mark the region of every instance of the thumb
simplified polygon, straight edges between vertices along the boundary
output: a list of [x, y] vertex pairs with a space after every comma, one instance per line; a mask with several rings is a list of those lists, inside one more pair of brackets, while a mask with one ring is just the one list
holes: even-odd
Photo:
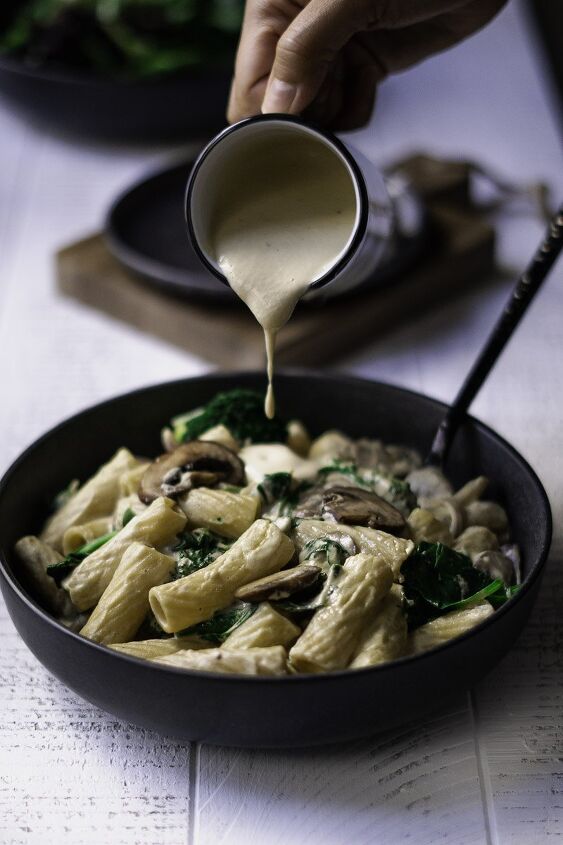
[[319, 91], [329, 68], [340, 50], [354, 34], [364, 29], [367, 24], [369, 4], [360, 0], [310, 0], [285, 31], [278, 41], [274, 63], [270, 74], [262, 107], [262, 113], [279, 113], [299, 114], [312, 103]]

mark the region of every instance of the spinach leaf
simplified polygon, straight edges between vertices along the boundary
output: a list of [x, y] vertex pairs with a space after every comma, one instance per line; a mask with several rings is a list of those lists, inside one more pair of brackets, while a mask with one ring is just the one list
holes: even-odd
[[266, 504], [272, 504], [277, 500], [286, 498], [290, 492], [292, 484], [292, 477], [291, 473], [285, 472], [278, 472], [265, 475], [262, 481], [258, 486], [258, 491]]
[[176, 579], [184, 577], [193, 573], [213, 562], [230, 547], [231, 543], [207, 529], [200, 528], [190, 532], [186, 532], [180, 535], [179, 543], [173, 549], [177, 557], [176, 569], [173, 577]]
[[329, 566], [336, 566], [341, 568], [349, 554], [342, 545], [333, 539], [325, 538], [311, 539], [305, 546], [303, 550], [303, 560], [309, 560], [313, 558], [317, 558], [321, 555], [326, 556], [326, 561]]
[[287, 424], [277, 416], [270, 420], [265, 416], [262, 395], [256, 391], [245, 389], [235, 389], [230, 391], [219, 393], [195, 414], [190, 414], [172, 421], [175, 439], [180, 442], [196, 439], [208, 429], [220, 424], [225, 425], [236, 439], [242, 442], [246, 441], [262, 443], [275, 442], [285, 442], [287, 435]]
[[[58, 583], [67, 575], [90, 554], [102, 546], [118, 534], [120, 529], [116, 529], [101, 536], [87, 543], [66, 555], [61, 561], [47, 566], [46, 572]], [[136, 515], [131, 508], [127, 508], [124, 512], [122, 519], [122, 527], [125, 527]]]
[[122, 522], [122, 526], [125, 527], [136, 515], [132, 508], [128, 507], [123, 513]]
[[290, 515], [298, 503], [300, 495], [312, 486], [310, 481], [302, 481], [295, 484], [291, 473], [283, 472], [267, 474], [257, 488], [266, 506], [271, 507], [277, 505], [269, 513], [270, 518]]
[[[413, 629], [451, 610], [466, 606], [478, 600], [477, 596], [493, 582], [488, 574], [474, 568], [469, 557], [438, 543], [420, 542], [405, 562], [401, 571], [405, 604], [409, 627]], [[497, 592], [497, 586], [493, 592]]]
[[71, 572], [90, 554], [95, 551], [109, 541], [118, 533], [119, 529], [117, 529], [92, 540], [67, 555], [61, 561], [47, 566], [46, 572], [58, 583]]
[[176, 634], [177, 637], [183, 636], [194, 635], [206, 640], [215, 645], [219, 645], [223, 643], [229, 635], [244, 622], [251, 617], [257, 608], [257, 604], [245, 603], [240, 603], [230, 607], [225, 610], [216, 612], [212, 618], [196, 624]]

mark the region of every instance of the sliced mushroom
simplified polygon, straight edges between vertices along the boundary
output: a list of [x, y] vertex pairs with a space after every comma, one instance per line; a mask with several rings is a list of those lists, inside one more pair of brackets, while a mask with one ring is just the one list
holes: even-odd
[[306, 495], [299, 501], [292, 514], [298, 518], [321, 518], [323, 502], [323, 498], [325, 493], [325, 489], [317, 487], [307, 491]]
[[241, 600], [255, 602], [284, 599], [297, 592], [313, 584], [321, 573], [321, 568], [315, 564], [304, 563], [295, 567], [281, 571], [257, 580], [239, 588], [235, 593], [235, 597]]
[[140, 500], [148, 504], [160, 496], [174, 497], [195, 487], [202, 486], [213, 486], [220, 482], [238, 485], [244, 483], [245, 475], [244, 465], [235, 453], [223, 445], [209, 441], [194, 440], [180, 446], [168, 453], [163, 454], [150, 464], [141, 480], [138, 493]]
[[353, 525], [361, 525], [391, 533], [400, 533], [407, 523], [401, 512], [375, 493], [370, 491], [352, 487], [333, 487], [324, 491], [322, 503], [322, 513], [324, 517], [329, 517], [337, 522]]

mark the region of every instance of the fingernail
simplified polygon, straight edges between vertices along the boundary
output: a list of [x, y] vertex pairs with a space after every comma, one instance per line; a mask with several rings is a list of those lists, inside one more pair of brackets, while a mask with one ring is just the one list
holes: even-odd
[[275, 78], [268, 85], [262, 106], [262, 113], [285, 113], [289, 112], [297, 94], [297, 86]]

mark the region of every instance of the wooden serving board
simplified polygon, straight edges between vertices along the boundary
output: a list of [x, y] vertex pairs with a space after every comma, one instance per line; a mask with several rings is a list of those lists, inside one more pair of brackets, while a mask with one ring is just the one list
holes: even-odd
[[[279, 336], [276, 357], [280, 365], [314, 365], [333, 361], [445, 300], [457, 296], [465, 289], [488, 280], [494, 265], [494, 230], [471, 208], [468, 198], [468, 172], [464, 163], [439, 161], [425, 156], [414, 156], [401, 164], [401, 168], [408, 172], [426, 201], [436, 235], [432, 248], [415, 265], [384, 287], [360, 295], [299, 308]], [[57, 256], [58, 289], [64, 294], [227, 369], [259, 368], [264, 362], [264, 345], [261, 331], [246, 308], [220, 306], [181, 299], [153, 287], [125, 270], [108, 251], [100, 233], [62, 249]]]

